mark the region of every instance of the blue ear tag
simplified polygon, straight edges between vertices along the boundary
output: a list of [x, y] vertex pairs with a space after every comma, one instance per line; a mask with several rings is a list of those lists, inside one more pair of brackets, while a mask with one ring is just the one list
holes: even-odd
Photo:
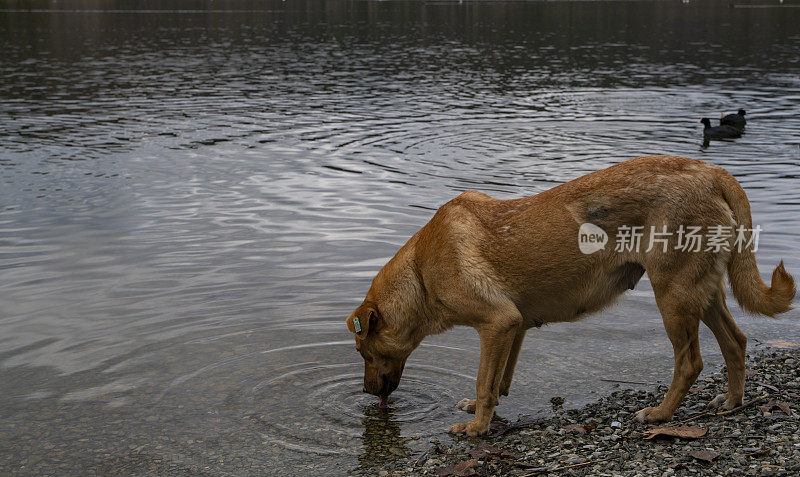
[[354, 327], [355, 331], [355, 333], [360, 333], [362, 330], [359, 319], [358, 317], [354, 317], [353, 320]]

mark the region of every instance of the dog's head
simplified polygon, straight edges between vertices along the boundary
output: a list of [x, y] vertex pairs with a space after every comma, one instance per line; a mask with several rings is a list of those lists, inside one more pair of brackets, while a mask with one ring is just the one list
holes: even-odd
[[370, 301], [366, 301], [347, 318], [347, 327], [355, 336], [356, 348], [362, 356], [365, 362], [364, 381], [364, 391], [380, 397], [380, 407], [386, 407], [388, 397], [397, 387], [401, 378], [407, 358], [419, 343], [403, 335], [387, 321], [376, 304]]

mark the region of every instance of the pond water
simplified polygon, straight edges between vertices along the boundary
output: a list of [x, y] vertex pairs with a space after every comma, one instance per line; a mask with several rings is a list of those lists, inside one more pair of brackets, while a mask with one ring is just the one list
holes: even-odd
[[[764, 278], [782, 258], [791, 273], [800, 274], [800, 7], [732, 8], [717, 2], [502, 3], [323, 1], [91, 1], [0, 3], [0, 473], [245, 473], [342, 474], [416, 453], [464, 416], [452, 406], [473, 394], [478, 357], [477, 333], [464, 327], [426, 340], [412, 356], [388, 411], [376, 408], [377, 399], [361, 392], [362, 363], [343, 320], [362, 300], [373, 275], [439, 206], [462, 191], [475, 189], [503, 199], [535, 194], [583, 174], [639, 155], [661, 153], [689, 156], [724, 166], [740, 180], [750, 196], [755, 222], [763, 227], [758, 259]], [[669, 384], [673, 358], [646, 278], [615, 307], [577, 324], [551, 325], [529, 333], [510, 394], [497, 410], [505, 418], [547, 411], [551, 396], [564, 396], [575, 407], [614, 389], [603, 378]], [[777, 320], [747, 316], [732, 308], [751, 345], [776, 339], [800, 341], [800, 314], [796, 309]], [[702, 144], [701, 119], [741, 109], [747, 109], [748, 126], [742, 139]], [[708, 370], [723, 362], [712, 335], [704, 329], [701, 342]]]

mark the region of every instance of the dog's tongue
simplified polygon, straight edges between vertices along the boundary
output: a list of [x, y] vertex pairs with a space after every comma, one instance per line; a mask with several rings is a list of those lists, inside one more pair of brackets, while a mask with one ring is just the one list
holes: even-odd
[[380, 395], [379, 398], [380, 399], [379, 403], [379, 407], [382, 408], [387, 408], [388, 406], [388, 396], [386, 395]]

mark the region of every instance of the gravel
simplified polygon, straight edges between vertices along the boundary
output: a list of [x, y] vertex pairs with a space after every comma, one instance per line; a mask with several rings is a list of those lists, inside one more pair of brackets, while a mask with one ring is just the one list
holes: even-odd
[[[444, 445], [433, 439], [427, 452], [383, 467], [383, 475], [526, 475], [617, 476], [640, 475], [667, 476], [702, 475], [800, 475], [800, 367], [796, 364], [800, 358], [800, 350], [768, 349], [748, 355], [747, 380], [743, 407], [724, 415], [707, 410], [706, 404], [719, 393], [725, 392], [727, 380], [723, 370], [695, 383], [671, 422], [654, 426], [633, 422], [633, 414], [642, 407], [658, 405], [668, 388], [660, 386], [653, 391], [627, 389], [616, 392], [580, 409], [564, 410], [559, 397], [552, 398], [553, 413], [536, 418], [524, 418], [516, 423], [494, 421], [488, 438], [458, 438], [453, 445]], [[694, 434], [704, 433], [700, 438], [663, 437], [645, 438], [654, 427], [691, 426]]]

